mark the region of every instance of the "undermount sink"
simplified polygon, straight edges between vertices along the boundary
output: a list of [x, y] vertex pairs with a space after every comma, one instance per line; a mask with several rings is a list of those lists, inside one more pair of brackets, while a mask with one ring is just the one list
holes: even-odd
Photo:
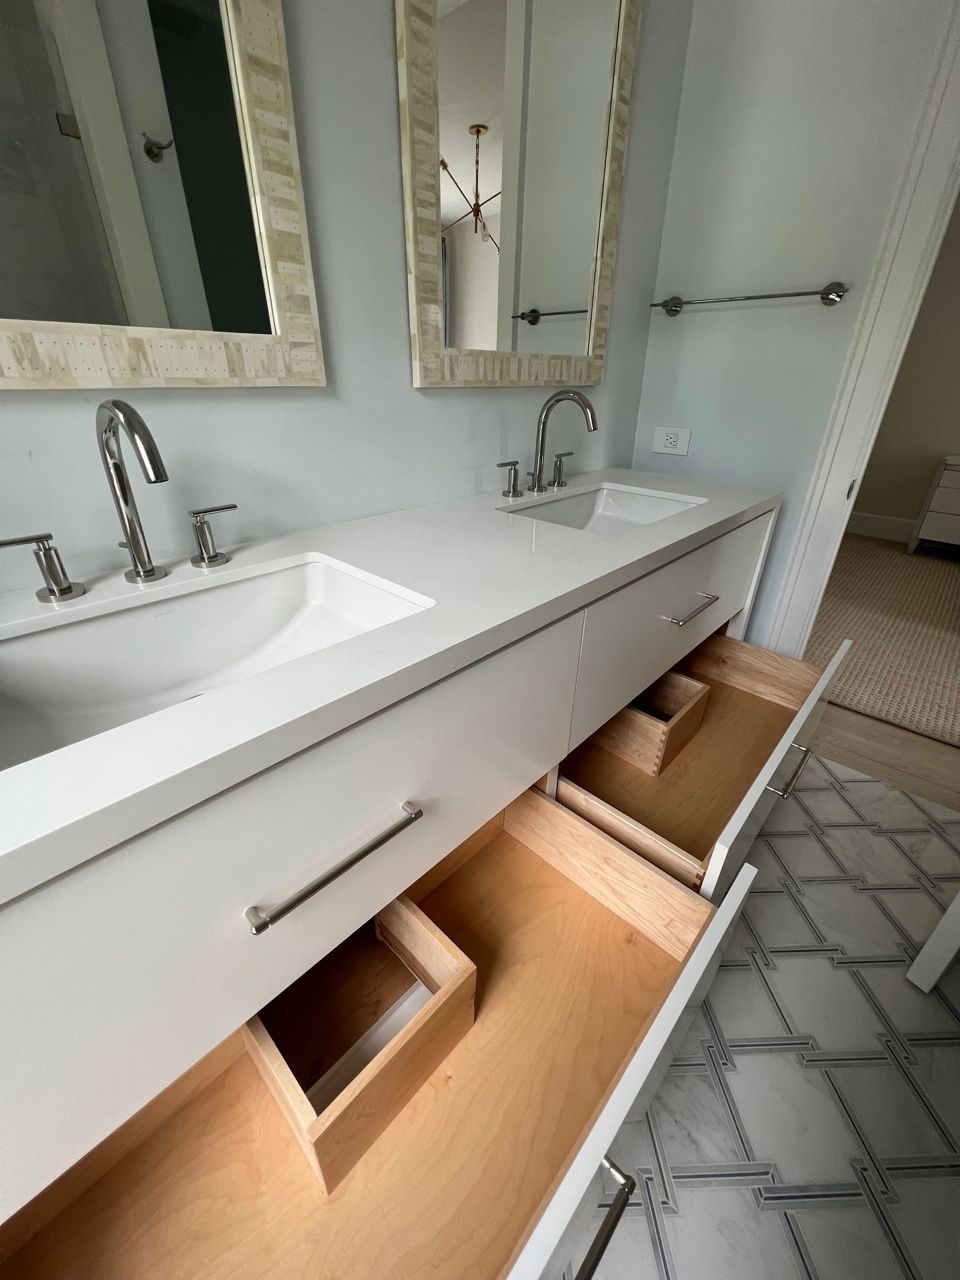
[[120, 597], [98, 607], [92, 595], [0, 642], [0, 770], [422, 611], [434, 602], [316, 553], [178, 582], [174, 576], [127, 599]]
[[594, 488], [502, 509], [518, 516], [565, 526], [604, 536], [617, 536], [643, 525], [650, 524], [700, 504], [705, 499], [679, 495], [666, 496], [656, 491], [616, 485], [604, 485]]

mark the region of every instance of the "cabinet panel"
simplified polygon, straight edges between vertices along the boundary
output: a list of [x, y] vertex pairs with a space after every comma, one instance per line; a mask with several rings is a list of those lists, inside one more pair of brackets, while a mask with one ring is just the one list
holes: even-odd
[[763, 515], [654, 572], [587, 608], [569, 747], [574, 748], [744, 606], [754, 576], [770, 517]]

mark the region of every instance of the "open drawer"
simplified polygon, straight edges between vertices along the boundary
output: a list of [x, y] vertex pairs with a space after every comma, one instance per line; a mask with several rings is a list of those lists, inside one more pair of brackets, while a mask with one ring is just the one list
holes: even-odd
[[733, 880], [774, 801], [792, 792], [810, 755], [809, 743], [850, 643], [845, 641], [823, 673], [808, 664], [717, 634], [698, 646], [676, 670], [711, 687], [700, 728], [662, 773], [654, 776], [624, 756], [603, 748], [603, 729], [571, 753], [560, 767], [556, 799], [662, 869], [714, 901], [719, 901]]
[[[158, 1125], [138, 1115], [137, 1145], [67, 1207], [55, 1184], [29, 1209], [46, 1224], [10, 1261], [6, 1276], [111, 1280], [224, 1276], [322, 1276], [327, 1280], [407, 1280], [428, 1275], [444, 1280], [538, 1277], [621, 1122], [662, 1055], [745, 897], [753, 872], [745, 871], [719, 910], [537, 791], [527, 792], [407, 891], [428, 920], [477, 967], [475, 1022], [328, 1197], [324, 1195], [252, 1061], [230, 1052], [220, 1073], [198, 1093], [178, 1082], [187, 1104], [172, 1113], [169, 1101]], [[109, 1163], [100, 1149], [92, 1155], [96, 1175]], [[73, 1188], [84, 1182], [73, 1169]]]

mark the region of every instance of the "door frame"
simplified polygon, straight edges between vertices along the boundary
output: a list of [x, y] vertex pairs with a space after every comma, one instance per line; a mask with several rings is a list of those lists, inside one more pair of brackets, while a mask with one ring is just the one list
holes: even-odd
[[955, 3], [939, 65], [933, 76], [877, 262], [866, 289], [865, 301], [819, 453], [779, 593], [775, 601], [766, 643], [781, 652], [800, 655], [805, 648], [872, 448], [960, 188], [960, 4]]

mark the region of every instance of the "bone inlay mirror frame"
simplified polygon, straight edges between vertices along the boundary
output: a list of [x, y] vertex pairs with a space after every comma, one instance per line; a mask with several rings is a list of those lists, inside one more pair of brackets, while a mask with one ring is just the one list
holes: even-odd
[[437, 0], [397, 0], [399, 107], [413, 379], [416, 387], [596, 385], [603, 381], [625, 169], [630, 101], [639, 38], [641, 0], [621, 0], [614, 58], [599, 218], [584, 355], [560, 355], [444, 347], [440, 200]]
[[[322, 386], [326, 384], [294, 121], [281, 0], [219, 0], [268, 309], [274, 332], [258, 334], [0, 319], [0, 389], [51, 389], [285, 385]], [[84, 54], [84, 23], [95, 0], [53, 0], [64, 61]], [[81, 135], [86, 122], [81, 102], [74, 104]], [[109, 141], [125, 146], [122, 133]]]

